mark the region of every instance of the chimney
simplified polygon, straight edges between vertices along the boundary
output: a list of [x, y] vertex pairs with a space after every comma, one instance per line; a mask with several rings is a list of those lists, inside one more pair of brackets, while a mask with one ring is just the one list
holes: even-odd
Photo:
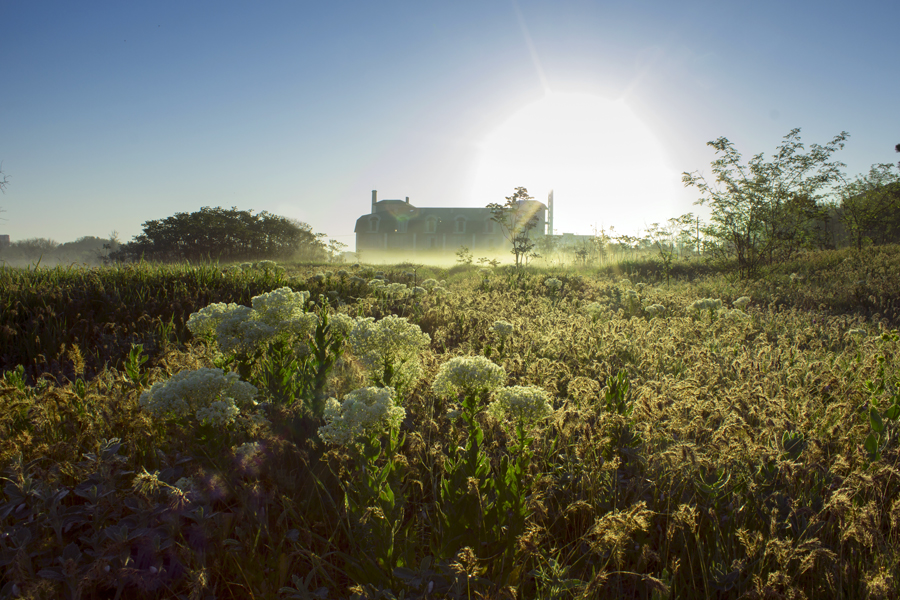
[[548, 198], [548, 217], [547, 228], [548, 228], [547, 235], [553, 235], [553, 211], [554, 205], [553, 190], [550, 190]]
[[405, 200], [408, 205], [409, 203], [409, 197], [407, 196]]
[[376, 210], [377, 196], [377, 190], [372, 190], [372, 199], [371, 214], [375, 214]]

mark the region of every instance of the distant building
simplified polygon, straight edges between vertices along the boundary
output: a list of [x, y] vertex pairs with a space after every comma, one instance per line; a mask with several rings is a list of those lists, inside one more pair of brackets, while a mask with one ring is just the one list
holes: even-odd
[[0, 234], [0, 248], [6, 247], [10, 245], [10, 236], [5, 234]]
[[[492, 254], [507, 254], [509, 246], [502, 227], [492, 219], [490, 210], [485, 207], [417, 207], [411, 204], [408, 197], [404, 200], [377, 200], [377, 190], [372, 190], [371, 213], [358, 217], [355, 228], [357, 251], [390, 254], [423, 254], [443, 252], [454, 252], [462, 246], [468, 247], [473, 253]], [[533, 199], [522, 204], [522, 210], [538, 216], [538, 224], [532, 231], [532, 237], [543, 236], [552, 225], [552, 195], [551, 191], [548, 225], [548, 206]]]

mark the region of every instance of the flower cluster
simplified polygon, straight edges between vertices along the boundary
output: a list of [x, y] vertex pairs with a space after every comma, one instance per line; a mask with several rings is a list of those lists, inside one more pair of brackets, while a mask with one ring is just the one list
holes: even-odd
[[274, 328], [278, 334], [291, 334], [304, 336], [318, 325], [318, 317], [313, 313], [305, 312], [310, 293], [306, 291], [294, 292], [290, 287], [283, 287], [273, 291], [253, 297], [251, 301], [254, 312], [254, 319]]
[[328, 325], [333, 335], [336, 334], [343, 339], [346, 339], [349, 335], [356, 323], [356, 320], [348, 315], [343, 313], [335, 313], [328, 316]]
[[562, 286], [562, 281], [556, 278], [551, 277], [544, 281], [544, 285], [552, 292], [557, 292]]
[[491, 329], [497, 336], [504, 340], [510, 336], [514, 332], [514, 328], [513, 324], [502, 320], [498, 320], [493, 325]]
[[592, 320], [596, 321], [607, 311], [607, 307], [603, 304], [598, 302], [592, 302], [592, 303], [585, 305], [583, 309], [585, 313], [592, 318]]
[[258, 392], [257, 388], [248, 383], [241, 381], [236, 373], [225, 373], [220, 369], [202, 368], [195, 371], [181, 371], [166, 382], [158, 382], [140, 396], [140, 405], [146, 410], [157, 417], [192, 418], [203, 425], [224, 426], [234, 422], [242, 407], [247, 408], [257, 405], [254, 399]]
[[733, 301], [732, 305], [738, 309], [743, 310], [751, 303], [751, 298], [747, 296], [742, 296]]
[[249, 352], [279, 336], [305, 336], [319, 324], [317, 314], [305, 312], [310, 293], [305, 291], [295, 292], [290, 287], [284, 287], [252, 298], [252, 308], [232, 303], [228, 304], [218, 303], [210, 305], [190, 315], [187, 324], [188, 329], [196, 336], [215, 337], [221, 351], [228, 354]]
[[340, 403], [334, 398], [328, 399], [324, 411], [325, 425], [319, 428], [318, 433], [323, 442], [339, 445], [345, 445], [355, 442], [362, 436], [373, 436], [389, 429], [398, 428], [405, 417], [405, 409], [396, 405], [394, 399], [395, 390], [392, 388], [366, 387], [349, 392]]
[[401, 384], [410, 384], [421, 378], [421, 366], [418, 359], [419, 353], [430, 345], [431, 339], [429, 335], [422, 332], [418, 325], [409, 322], [406, 318], [390, 315], [376, 322], [372, 317], [357, 319], [349, 335], [348, 342], [353, 353], [363, 364], [369, 370], [379, 377], [386, 370], [391, 370]]
[[525, 425], [530, 425], [547, 416], [553, 412], [550, 395], [544, 389], [534, 386], [512, 386], [501, 388], [494, 393], [494, 401], [488, 406], [488, 413], [501, 421], [505, 420]]
[[429, 278], [422, 282], [422, 286], [427, 290], [431, 291], [432, 290], [439, 285], [437, 279]]
[[719, 310], [722, 306], [722, 302], [720, 299], [706, 298], [697, 300], [692, 303], [689, 308], [700, 311], [707, 310]]
[[658, 304], [653, 304], [648, 306], [643, 309], [651, 319], [658, 316], [665, 314], [666, 309], [664, 305]]
[[486, 394], [502, 386], [506, 379], [506, 371], [483, 356], [456, 357], [443, 364], [440, 368], [431, 387], [438, 397], [449, 398], [461, 395], [472, 397], [481, 394]]

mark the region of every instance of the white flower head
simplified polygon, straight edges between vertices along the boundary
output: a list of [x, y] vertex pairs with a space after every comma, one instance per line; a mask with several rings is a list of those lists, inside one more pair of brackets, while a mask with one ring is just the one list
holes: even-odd
[[562, 281], [556, 278], [552, 277], [544, 280], [544, 285], [549, 288], [553, 292], [558, 291], [562, 286]]
[[491, 330], [499, 337], [504, 340], [508, 338], [514, 332], [514, 328], [513, 324], [503, 320], [498, 320], [492, 325]]
[[750, 303], [752, 299], [748, 296], [742, 296], [733, 301], [732, 305], [737, 309], [744, 310]]
[[457, 357], [448, 361], [441, 366], [431, 388], [438, 397], [449, 398], [462, 394], [467, 396], [490, 392], [502, 386], [506, 379], [506, 371], [483, 356], [475, 356], [471, 357]]
[[256, 405], [255, 398], [258, 392], [257, 388], [248, 383], [241, 381], [236, 373], [224, 373], [221, 369], [203, 368], [193, 371], [181, 371], [165, 382], [158, 382], [142, 394], [139, 401], [142, 407], [155, 416], [163, 418], [194, 418], [198, 423], [216, 426], [223, 426], [233, 423], [242, 408], [251, 408]]
[[501, 421], [505, 420], [525, 424], [532, 424], [547, 416], [553, 412], [550, 395], [544, 389], [534, 386], [512, 386], [501, 388], [494, 393], [494, 401], [488, 406], [488, 413]]
[[361, 436], [370, 436], [379, 434], [387, 430], [398, 428], [405, 417], [405, 409], [396, 405], [394, 398], [395, 390], [390, 388], [366, 387], [349, 392], [340, 403], [334, 398], [328, 399], [323, 415], [327, 424], [319, 428], [318, 433], [323, 442], [339, 445], [347, 445], [358, 441]]

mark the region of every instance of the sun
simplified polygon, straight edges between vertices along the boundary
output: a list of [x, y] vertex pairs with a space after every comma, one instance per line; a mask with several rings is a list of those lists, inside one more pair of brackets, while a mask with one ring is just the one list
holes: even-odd
[[526, 187], [533, 197], [546, 203], [550, 189], [554, 192], [554, 233], [590, 234], [595, 229], [614, 227], [617, 234], [636, 234], [652, 223], [660, 223], [677, 216], [676, 202], [681, 186], [681, 174], [670, 168], [661, 143], [625, 103], [583, 94], [549, 93], [542, 99], [521, 109], [489, 134], [483, 141], [473, 185], [473, 199], [477, 203], [501, 202], [518, 187]]

